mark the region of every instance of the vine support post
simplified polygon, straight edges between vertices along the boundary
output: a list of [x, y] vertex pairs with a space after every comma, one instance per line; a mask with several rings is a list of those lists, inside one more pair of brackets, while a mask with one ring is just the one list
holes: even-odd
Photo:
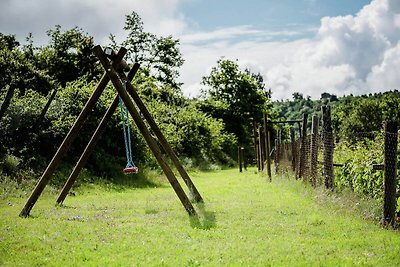
[[306, 156], [307, 150], [306, 152], [307, 136], [307, 124], [308, 114], [304, 112], [302, 122], [301, 140], [300, 157], [299, 174], [299, 178], [301, 178], [305, 179], [305, 172]]
[[314, 187], [316, 187], [317, 183], [317, 178], [318, 152], [319, 130], [318, 132], [319, 124], [319, 117], [315, 115], [312, 118], [312, 125], [311, 146], [311, 162], [310, 166], [311, 174], [311, 182]]
[[389, 121], [385, 123], [385, 124], [384, 159], [384, 223], [393, 225], [395, 221], [396, 206], [396, 202], [397, 166], [397, 159], [398, 127], [397, 122], [393, 121]]
[[323, 144], [323, 149], [324, 157], [323, 155], [324, 163], [324, 181], [326, 189], [332, 189], [334, 185], [333, 160], [334, 143], [333, 140], [333, 131], [331, 121], [331, 110], [330, 106], [322, 106], [323, 122], [323, 130], [322, 134]]

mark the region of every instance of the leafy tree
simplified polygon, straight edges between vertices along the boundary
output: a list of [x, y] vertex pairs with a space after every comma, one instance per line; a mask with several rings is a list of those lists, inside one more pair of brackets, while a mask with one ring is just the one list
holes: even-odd
[[[125, 41], [122, 42], [122, 46], [128, 49], [128, 56], [131, 62], [140, 62], [147, 72], [147, 74], [154, 76], [160, 83], [168, 85], [177, 90], [179, 90], [181, 84], [176, 81], [179, 76], [179, 69], [182, 65], [184, 61], [179, 49], [179, 40], [175, 39], [171, 36], [165, 37], [159, 37], [151, 33], [145, 31], [140, 17], [134, 10], [131, 14], [126, 16], [126, 20], [124, 30], [128, 31], [128, 35]], [[111, 40], [114, 46], [116, 46], [115, 38], [111, 35]]]
[[235, 61], [225, 59], [221, 59], [217, 61], [217, 66], [213, 68], [208, 76], [203, 77], [203, 84], [207, 86], [209, 90], [203, 91], [203, 96], [205, 100], [201, 105], [203, 110], [215, 117], [223, 120], [226, 126], [227, 131], [234, 134], [238, 139], [238, 141], [244, 144], [249, 144], [252, 130], [253, 124], [262, 120], [262, 114], [268, 110], [270, 106], [270, 91], [266, 90], [261, 75], [257, 74], [252, 74], [249, 70], [241, 71], [238, 65]]

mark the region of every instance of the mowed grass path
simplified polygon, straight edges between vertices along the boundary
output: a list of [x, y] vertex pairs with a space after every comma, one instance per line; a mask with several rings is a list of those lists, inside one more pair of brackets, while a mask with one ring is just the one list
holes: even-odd
[[17, 217], [27, 198], [2, 199], [0, 203], [0, 266], [33, 266], [37, 265], [58, 266], [267, 266], [341, 266], [345, 265], [388, 266], [400, 266], [400, 232], [382, 229], [377, 222], [361, 219], [360, 214], [341, 209], [334, 204], [322, 204], [316, 201], [312, 190], [295, 181], [275, 177], [275, 181], [270, 183], [262, 176], [251, 170], [240, 174], [237, 170], [225, 170], [215, 172], [192, 174], [192, 178], [205, 199], [204, 207], [198, 207], [202, 214], [198, 220], [189, 217], [169, 186], [139, 189], [125, 188], [116, 189], [97, 186], [87, 186], [78, 190], [76, 197], [68, 196], [64, 207], [54, 207], [55, 195], [47, 194], [40, 199], [31, 213], [32, 217], [27, 219]]

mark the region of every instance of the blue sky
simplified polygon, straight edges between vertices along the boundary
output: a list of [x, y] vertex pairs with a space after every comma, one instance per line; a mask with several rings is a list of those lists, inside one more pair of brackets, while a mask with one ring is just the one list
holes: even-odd
[[184, 83], [182, 90], [186, 96], [197, 96], [202, 87], [201, 80], [221, 57], [236, 60], [240, 66], [262, 74], [267, 85], [272, 91], [273, 100], [290, 98], [293, 92], [299, 92], [317, 99], [324, 91], [339, 95], [372, 93], [400, 88], [400, 77], [396, 70], [400, 69], [400, 0], [263, 0], [232, 1], [224, 0], [135, 0], [1, 0], [0, 5], [0, 32], [14, 34], [22, 41], [29, 32], [33, 33], [35, 42], [41, 44], [46, 43], [46, 30], [58, 24], [65, 29], [79, 26], [95, 38], [95, 42], [107, 45], [109, 33], [115, 34], [118, 40], [123, 40], [126, 34], [123, 29], [125, 16], [134, 10], [141, 16], [146, 30], [159, 35], [170, 35], [180, 39], [180, 46], [185, 62], [181, 69], [180, 81]]
[[[206, 31], [212, 31], [218, 28], [224, 28], [241, 25], [250, 25], [257, 29], [261, 29], [273, 31], [280, 31], [284, 30], [304, 32], [307, 36], [311, 36], [309, 29], [318, 27], [320, 23], [321, 18], [327, 16], [340, 16], [352, 14], [356, 14], [362, 7], [370, 2], [369, 0], [301, 0], [297, 1], [293, 0], [259, 0], [237, 1], [221, 0], [217, 1], [207, 0], [196, 0], [192, 1], [184, 1], [179, 9], [192, 24], [193, 30]], [[304, 37], [304, 35], [296, 37]]]

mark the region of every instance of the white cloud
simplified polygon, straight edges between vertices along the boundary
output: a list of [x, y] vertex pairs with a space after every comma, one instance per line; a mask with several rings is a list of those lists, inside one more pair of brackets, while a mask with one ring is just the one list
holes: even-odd
[[315, 39], [298, 48], [293, 57], [269, 70], [266, 75], [272, 86], [276, 98], [288, 97], [289, 92], [299, 91], [315, 98], [319, 97], [321, 93], [326, 91], [340, 95], [352, 93], [359, 94], [392, 89], [400, 87], [400, 80], [394, 70], [400, 68], [399, 52], [400, 28], [399, 24], [400, 2], [396, 0], [374, 0], [360, 11], [356, 16], [328, 17], [322, 19], [320, 28]]
[[121, 40], [125, 34], [123, 28], [125, 20], [125, 16], [135, 11], [140, 15], [145, 25], [145, 29], [154, 33], [164, 35], [180, 35], [185, 30], [186, 24], [184, 17], [178, 11], [178, 5], [183, 0], [149, 0], [143, 1], [121, 0], [118, 1], [112, 0], [31, 0], [27, 1], [23, 0], [0, 0], [0, 33], [16, 34], [21, 41], [30, 32], [34, 33], [34, 41], [42, 44], [47, 42], [46, 31], [58, 24], [67, 29], [77, 26], [79, 26], [93, 36], [98, 43], [107, 43], [110, 32], [117, 36], [117, 40]]

